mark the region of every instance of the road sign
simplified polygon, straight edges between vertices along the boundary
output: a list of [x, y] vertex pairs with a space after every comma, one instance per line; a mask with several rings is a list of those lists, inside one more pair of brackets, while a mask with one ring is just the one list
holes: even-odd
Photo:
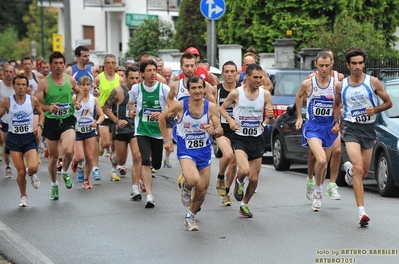
[[79, 40], [75, 40], [76, 46], [90, 46], [92, 43], [91, 39], [77, 39]]
[[37, 55], [37, 48], [36, 43], [37, 42], [33, 41], [31, 43], [31, 51], [32, 57], [36, 57]]
[[136, 27], [143, 23], [145, 19], [156, 19], [159, 17], [156, 15], [138, 14], [132, 14], [126, 13], [126, 26], [131, 27]]
[[201, 12], [205, 18], [209, 19], [210, 20], [216, 20], [222, 17], [224, 13], [226, 8], [225, 1], [223, 0], [201, 0], [200, 7]]
[[53, 34], [53, 51], [58, 51], [62, 53], [64, 51], [63, 48], [63, 38], [62, 34]]

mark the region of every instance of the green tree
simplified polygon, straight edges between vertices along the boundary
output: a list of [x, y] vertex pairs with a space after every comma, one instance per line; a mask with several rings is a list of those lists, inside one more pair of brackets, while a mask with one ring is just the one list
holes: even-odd
[[[17, 30], [14, 27], [10, 26], [11, 27], [7, 27], [4, 31], [0, 33], [0, 57], [5, 60], [16, 59], [20, 59], [29, 51], [27, 50], [25, 45], [19, 41], [18, 34]], [[30, 43], [29, 46], [27, 47], [30, 47]]]
[[179, 19], [177, 19], [176, 26], [175, 43], [175, 47], [180, 50], [184, 50], [189, 47], [192, 46], [196, 47], [200, 52], [203, 57], [206, 53], [206, 44], [205, 37], [207, 29], [207, 25], [206, 20], [202, 14], [199, 7], [201, 0], [185, 0], [180, 3]]
[[361, 22], [358, 21], [354, 15], [350, 15], [348, 11], [344, 11], [336, 17], [332, 31], [327, 28], [321, 28], [317, 37], [308, 42], [308, 47], [315, 47], [331, 49], [337, 58], [343, 58], [347, 50], [351, 47], [360, 47], [366, 50], [369, 58], [392, 57], [397, 56], [398, 52], [388, 45], [384, 35], [384, 30], [376, 30], [374, 26], [374, 20], [369, 20], [365, 19]]
[[33, 0], [21, 0], [17, 1], [13, 0], [2, 0], [0, 3], [0, 32], [5, 31], [8, 27], [13, 26], [17, 32], [19, 38], [26, 36], [27, 29], [27, 25], [22, 21], [22, 16], [28, 12], [29, 5]]
[[[24, 15], [22, 19], [26, 23], [28, 31], [26, 38], [30, 41], [36, 41], [37, 45], [37, 51], [38, 57], [40, 57], [41, 51], [41, 31], [40, 8], [37, 4], [37, 0], [33, 0], [29, 7], [29, 11]], [[52, 51], [53, 34], [58, 33], [58, 14], [56, 9], [52, 8], [44, 8], [44, 43], [46, 58]]]
[[394, 33], [398, 25], [399, 7], [399, 0], [382, 0], [378, 1], [362, 0], [332, 0], [328, 1], [310, 0], [301, 1], [293, 0], [280, 1], [276, 0], [265, 1], [259, 0], [244, 0], [238, 1], [226, 0], [226, 13], [218, 23], [218, 36], [221, 43], [236, 43], [241, 45], [245, 48], [251, 46], [262, 52], [271, 52], [275, 49], [273, 44], [276, 39], [285, 37], [285, 32], [288, 28], [293, 30], [293, 39], [298, 43], [298, 48], [306, 47], [308, 42], [316, 38], [320, 30], [332, 30], [338, 15], [347, 9], [351, 13], [356, 14], [356, 20], [361, 22], [374, 21], [373, 25], [374, 29], [382, 31], [382, 35], [385, 42], [389, 43], [395, 39]]
[[128, 43], [129, 49], [125, 55], [127, 57], [131, 57], [138, 58], [140, 54], [144, 52], [148, 52], [154, 56], [158, 56], [158, 49], [168, 49], [173, 48], [173, 34], [172, 25], [160, 19], [148, 19], [138, 26], [134, 32]]

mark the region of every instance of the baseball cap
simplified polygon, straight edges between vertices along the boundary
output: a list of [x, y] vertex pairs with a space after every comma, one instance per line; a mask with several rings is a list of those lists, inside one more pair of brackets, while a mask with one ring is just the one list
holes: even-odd
[[199, 51], [194, 47], [190, 47], [188, 48], [187, 48], [185, 52], [188, 53], [190, 53], [194, 55], [200, 55]]

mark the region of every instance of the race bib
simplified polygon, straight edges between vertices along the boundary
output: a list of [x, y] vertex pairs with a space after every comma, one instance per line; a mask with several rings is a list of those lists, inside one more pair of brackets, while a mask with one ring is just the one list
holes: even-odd
[[12, 133], [15, 134], [23, 134], [30, 133], [30, 121], [28, 120], [13, 120], [12, 123]]
[[371, 116], [368, 116], [366, 112], [366, 108], [364, 108], [360, 109], [352, 110], [351, 113], [352, 119], [350, 120], [354, 123], [363, 123], [367, 122], [371, 120]]
[[206, 134], [205, 132], [201, 132], [199, 133], [187, 133], [185, 139], [185, 144], [187, 149], [197, 149], [206, 147]]
[[241, 134], [245, 136], [257, 136], [260, 132], [260, 122], [258, 121], [241, 121], [240, 130]]
[[60, 116], [58, 117], [67, 116], [69, 114], [70, 108], [69, 104], [58, 104], [59, 109], [56, 113], [52, 113], [53, 116]]
[[[226, 109], [227, 114], [231, 117], [233, 116], [233, 109], [228, 109], [230, 108]], [[221, 114], [221, 123], [228, 124], [228, 122]]]
[[313, 114], [316, 116], [332, 116], [333, 114], [333, 103], [329, 101], [318, 101], [316, 100], [313, 106]]
[[93, 127], [92, 127], [89, 125], [93, 122], [91, 121], [81, 121], [77, 123], [76, 130], [77, 131], [81, 133], [89, 133], [93, 131]]
[[153, 119], [151, 118], [151, 114], [155, 112], [159, 112], [162, 110], [158, 109], [154, 109], [144, 108], [143, 110], [142, 121], [145, 122], [158, 122], [158, 119]]

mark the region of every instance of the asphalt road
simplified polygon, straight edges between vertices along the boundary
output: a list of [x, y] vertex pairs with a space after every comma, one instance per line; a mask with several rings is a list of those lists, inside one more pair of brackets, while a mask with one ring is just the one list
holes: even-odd
[[41, 186], [37, 191], [28, 185], [29, 208], [18, 208], [19, 195], [15, 179], [0, 179], [0, 252], [14, 263], [230, 263], [335, 263], [399, 263], [399, 211], [397, 207], [399, 198], [383, 198], [373, 191], [365, 191], [366, 211], [371, 218], [369, 227], [360, 229], [352, 188], [346, 187], [338, 189], [343, 199], [337, 202], [324, 195], [321, 212], [311, 212], [310, 203], [305, 196], [305, 174], [301, 171], [276, 172], [271, 165], [263, 165], [257, 192], [249, 203], [254, 219], [242, 219], [238, 213], [239, 203], [234, 201], [232, 207], [223, 207], [215, 189], [218, 159], [213, 160], [211, 183], [201, 212], [197, 213], [197, 222], [200, 228], [200, 232], [188, 232], [182, 223], [187, 210], [179, 201], [179, 190], [175, 182], [180, 173], [176, 157], [171, 157], [172, 169], [159, 169], [153, 182], [156, 205], [155, 209], [144, 209], [144, 201], [136, 202], [130, 200], [131, 177], [122, 178], [120, 182], [108, 181], [109, 164], [107, 158], [101, 157], [100, 167], [103, 175], [102, 182], [94, 182], [93, 190], [84, 190], [77, 181], [71, 191], [60, 187], [60, 201], [49, 200], [50, 182], [45, 161], [40, 167]]

